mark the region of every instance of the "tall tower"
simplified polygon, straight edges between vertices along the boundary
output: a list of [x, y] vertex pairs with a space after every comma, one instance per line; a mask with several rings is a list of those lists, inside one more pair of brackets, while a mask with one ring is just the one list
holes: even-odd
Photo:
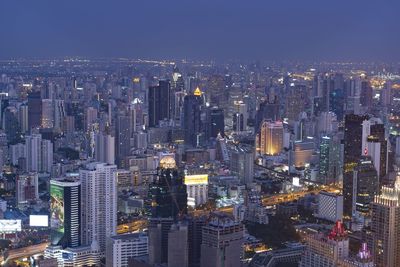
[[106, 240], [107, 238], [116, 234], [117, 222], [117, 167], [114, 165], [109, 165], [105, 163], [89, 163], [85, 169], [80, 169], [79, 174], [82, 185], [82, 243], [89, 246], [93, 242], [97, 242], [101, 251], [104, 252], [106, 247]]
[[29, 114], [28, 121], [28, 125], [29, 129], [39, 127], [41, 126], [42, 106], [42, 102], [40, 90], [35, 92], [31, 92], [28, 96], [28, 110]]
[[222, 267], [226, 266], [237, 267], [241, 266], [240, 257], [242, 250], [244, 231], [243, 225], [223, 215], [217, 215], [207, 225], [203, 226], [202, 234], [201, 255], [200, 266], [203, 267], [213, 266], [218, 267]]
[[373, 248], [374, 260], [377, 267], [391, 267], [400, 266], [400, 226], [399, 222], [400, 214], [400, 176], [398, 175], [394, 186], [392, 187], [383, 186], [381, 190], [381, 194], [376, 196], [372, 205], [372, 215], [371, 226], [373, 241]]
[[260, 154], [265, 155], [276, 155], [280, 154], [283, 148], [283, 135], [284, 131], [282, 122], [277, 122], [263, 121], [261, 125], [259, 146], [259, 150]]
[[103, 162], [109, 164], [115, 164], [115, 136], [114, 138], [111, 134], [105, 133], [97, 133], [95, 137], [95, 155], [96, 161], [101, 162]]
[[171, 120], [171, 89], [169, 80], [160, 80], [158, 86], [153, 86], [149, 87], [148, 99], [149, 103], [148, 102], [149, 122], [149, 127], [155, 127], [159, 125], [159, 121], [164, 120]]
[[371, 156], [361, 156], [357, 166], [353, 169], [353, 203], [352, 214], [354, 215], [355, 213], [368, 214], [370, 209], [370, 205], [373, 201], [374, 197], [378, 192], [379, 187], [378, 178], [377, 172], [373, 164]]
[[185, 144], [196, 148], [199, 142], [199, 138], [201, 131], [201, 107], [203, 103], [201, 95], [203, 93], [197, 87], [193, 94], [185, 96], [184, 101], [184, 117], [183, 126], [185, 130]]
[[344, 144], [344, 155], [343, 184], [344, 206], [344, 216], [350, 217], [352, 215], [353, 199], [353, 169], [357, 164], [361, 155], [362, 147], [362, 137], [363, 127], [362, 125], [363, 121], [368, 120], [368, 116], [362, 116], [351, 114], [345, 116]]
[[157, 174], [153, 182], [149, 187], [149, 200], [152, 202], [147, 205], [149, 209], [151, 218], [149, 220], [149, 260], [151, 264], [164, 263], [168, 263], [168, 259], [169, 255], [168, 251], [169, 241], [168, 235], [172, 224], [183, 215], [187, 214], [187, 198], [186, 187], [183, 176], [179, 174], [174, 158], [171, 156], [166, 156], [161, 159]]
[[115, 152], [116, 156], [117, 164], [120, 167], [124, 167], [124, 161], [125, 157], [130, 155], [130, 151], [131, 147], [130, 144], [131, 134], [131, 120], [129, 116], [125, 115], [117, 115], [116, 122], [116, 133]]
[[51, 238], [52, 245], [60, 245], [64, 248], [68, 247], [71, 248], [77, 247], [81, 245], [81, 185], [80, 181], [73, 181], [65, 179], [60, 179], [58, 180], [50, 180], [50, 216]]

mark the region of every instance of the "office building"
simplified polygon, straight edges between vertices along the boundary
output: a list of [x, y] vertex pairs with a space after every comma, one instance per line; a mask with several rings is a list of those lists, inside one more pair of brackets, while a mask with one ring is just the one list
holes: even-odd
[[202, 92], [197, 87], [193, 94], [185, 96], [183, 109], [184, 111], [183, 117], [184, 117], [183, 121], [183, 125], [185, 133], [184, 141], [185, 139], [185, 145], [193, 147], [197, 147], [200, 142], [200, 136], [202, 131], [201, 124], [201, 110], [203, 102], [202, 97]]
[[85, 245], [90, 245], [94, 242], [98, 243], [100, 249], [104, 254], [106, 246], [106, 239], [111, 236], [115, 235], [117, 226], [117, 180], [116, 173], [118, 168], [114, 165], [109, 165], [105, 163], [89, 163], [85, 169], [79, 169], [79, 176], [81, 181], [82, 193], [82, 243]]
[[95, 135], [95, 158], [97, 162], [103, 162], [111, 165], [116, 163], [115, 162], [115, 137], [110, 134], [100, 132]]
[[42, 108], [41, 123], [41, 127], [44, 128], [53, 128], [54, 124], [54, 112], [53, 103], [52, 99], [42, 99]]
[[237, 267], [241, 266], [240, 257], [241, 259], [244, 233], [244, 228], [242, 224], [234, 221], [231, 219], [223, 215], [216, 215], [207, 225], [203, 226], [202, 234], [201, 255], [200, 266], [203, 267], [210, 267], [208, 266], [221, 267], [226, 266]]
[[[116, 129], [115, 148], [115, 152], [117, 164], [119, 168], [125, 167], [125, 161], [124, 163], [125, 158], [131, 154], [130, 152], [131, 148], [130, 142], [132, 133], [131, 130], [131, 120], [129, 116], [125, 115], [117, 115], [116, 120]], [[112, 142], [113, 141], [109, 139], [108, 141]]]
[[229, 151], [230, 155], [230, 169], [233, 175], [237, 176], [243, 184], [249, 184], [253, 181], [254, 175], [254, 155], [253, 150], [251, 147], [243, 145], [239, 145], [234, 147]]
[[400, 226], [399, 222], [400, 214], [400, 178], [398, 175], [394, 187], [383, 186], [379, 195], [375, 196], [373, 203], [371, 205], [371, 229], [374, 247], [372, 248], [374, 261], [377, 267], [395, 267], [400, 266]]
[[206, 137], [207, 139], [212, 138], [216, 138], [219, 133], [222, 137], [225, 135], [224, 130], [225, 126], [224, 119], [224, 110], [217, 107], [211, 107], [213, 108], [207, 110], [207, 114], [208, 116], [206, 124], [207, 130]]
[[305, 239], [307, 247], [303, 255], [299, 267], [307, 267], [314, 266], [312, 267], [338, 266], [342, 266], [339, 265], [341, 261], [349, 257], [349, 239], [342, 223], [338, 221], [333, 228], [327, 237], [324, 233], [319, 233], [311, 234], [307, 235]]
[[156, 176], [152, 184], [150, 184], [148, 194], [151, 202], [148, 206], [152, 218], [176, 218], [187, 213], [187, 195], [186, 186], [184, 183], [184, 178], [177, 169], [175, 159], [171, 156], [164, 156], [160, 161]]
[[356, 212], [367, 215], [369, 212], [369, 204], [373, 201], [374, 197], [378, 192], [379, 188], [378, 175], [376, 170], [373, 164], [371, 156], [361, 156], [359, 161], [357, 165], [353, 170], [353, 202], [352, 213], [354, 216]]
[[262, 121], [261, 128], [259, 136], [259, 145], [257, 151], [262, 155], [276, 155], [280, 154], [283, 148], [283, 137], [284, 131], [282, 122], [278, 122]]
[[171, 120], [171, 89], [169, 80], [160, 80], [158, 86], [150, 86], [148, 93], [148, 105], [149, 119], [148, 123], [149, 127], [154, 127], [158, 126], [160, 121], [167, 120]]
[[42, 102], [40, 90], [35, 92], [31, 92], [28, 96], [28, 114], [29, 112], [28, 121], [28, 125], [29, 129], [41, 127], [42, 117]]
[[186, 175], [184, 179], [184, 183], [186, 186], [187, 192], [188, 206], [190, 206], [194, 208], [200, 205], [205, 204], [208, 200], [208, 176], [207, 174], [204, 174], [200, 175]]
[[16, 181], [16, 197], [17, 203], [20, 207], [20, 205], [24, 205], [34, 201], [38, 201], [39, 199], [38, 186], [39, 186], [38, 181], [38, 177], [37, 173], [29, 173], [27, 174], [21, 174], [17, 176]]
[[344, 216], [349, 217], [352, 215], [353, 199], [353, 170], [355, 166], [357, 166], [361, 154], [362, 148], [362, 143], [363, 121], [368, 120], [368, 116], [361, 116], [353, 114], [349, 114], [345, 116], [344, 143], [344, 156], [343, 160], [344, 164], [343, 169], [343, 184], [344, 206]]
[[82, 244], [81, 239], [82, 224], [81, 211], [82, 200], [81, 195], [81, 185], [80, 181], [76, 181], [64, 179], [57, 180], [50, 180], [50, 216], [51, 238], [51, 244], [55, 246], [59, 245], [63, 248], [73, 248], [78, 247]]
[[318, 208], [316, 216], [318, 218], [334, 222], [341, 220], [342, 220], [343, 214], [343, 196], [323, 191], [319, 193], [318, 198]]
[[262, 102], [260, 104], [256, 114], [256, 120], [255, 131], [258, 132], [260, 128], [263, 121], [277, 121], [281, 119], [280, 114], [280, 107], [277, 96], [270, 97], [268, 95], [267, 98]]
[[189, 262], [188, 259], [189, 254], [188, 231], [188, 226], [185, 222], [180, 222], [172, 225], [168, 234], [168, 267], [188, 267]]
[[299, 169], [304, 169], [306, 165], [310, 164], [313, 155], [315, 151], [314, 150], [314, 143], [309, 141], [295, 141], [293, 144], [293, 148], [291, 152], [291, 165]]
[[131, 258], [147, 256], [148, 254], [148, 238], [146, 234], [140, 233], [135, 233], [131, 234], [127, 234], [112, 236], [107, 239], [106, 254], [106, 267], [128, 267], [128, 259]]

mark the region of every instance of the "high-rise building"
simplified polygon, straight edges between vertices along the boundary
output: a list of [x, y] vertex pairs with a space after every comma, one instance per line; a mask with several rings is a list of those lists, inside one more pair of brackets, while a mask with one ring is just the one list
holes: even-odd
[[20, 140], [21, 136], [21, 128], [18, 119], [18, 115], [17, 110], [14, 106], [10, 106], [5, 109], [4, 114], [4, 118], [3, 122], [5, 127], [1, 127], [5, 130], [7, 137], [8, 142], [13, 143], [14, 143]]
[[363, 127], [362, 125], [363, 121], [368, 120], [368, 116], [362, 116], [351, 114], [345, 116], [344, 143], [344, 156], [343, 160], [344, 164], [343, 169], [343, 184], [344, 206], [344, 216], [350, 217], [352, 215], [353, 199], [353, 170], [355, 166], [357, 166], [361, 154], [362, 148], [362, 133]]
[[377, 267], [395, 267], [400, 266], [400, 226], [399, 222], [400, 216], [400, 178], [398, 175], [394, 187], [383, 186], [379, 195], [375, 196], [373, 203], [371, 205], [371, 232], [372, 232], [374, 261]]
[[343, 225], [340, 221], [337, 221], [335, 225], [329, 235], [327, 236], [323, 233], [319, 233], [311, 234], [307, 235], [305, 239], [307, 247], [301, 259], [299, 267], [308, 267], [343, 266], [339, 264], [345, 259], [349, 257], [349, 239]]
[[158, 86], [153, 86], [149, 87], [148, 97], [149, 127], [153, 127], [158, 126], [160, 121], [165, 120], [171, 120], [171, 95], [170, 80], [160, 80]]
[[206, 139], [212, 138], [216, 138], [220, 133], [221, 137], [225, 135], [224, 130], [225, 126], [224, 119], [224, 110], [217, 107], [213, 107], [210, 109], [208, 109], [206, 114], [207, 116], [205, 124], [204, 122], [206, 129]]
[[183, 106], [184, 113], [183, 126], [185, 131], [185, 135], [184, 139], [186, 145], [190, 146], [195, 147], [199, 144], [201, 131], [201, 109], [203, 102], [202, 97], [202, 93], [199, 88], [197, 88], [192, 95], [186, 95], [184, 99], [184, 108]]
[[276, 155], [280, 154], [283, 148], [283, 135], [284, 131], [282, 122], [277, 122], [263, 121], [261, 125], [261, 129], [259, 135], [258, 152], [263, 155]]
[[125, 165], [124, 161], [126, 157], [130, 155], [130, 151], [131, 147], [130, 143], [131, 137], [131, 120], [129, 116], [123, 115], [118, 115], [116, 119], [116, 133], [115, 148], [115, 152], [117, 164], [120, 167], [125, 167]]
[[81, 245], [81, 232], [82, 228], [81, 221], [81, 185], [80, 181], [75, 181], [64, 179], [57, 180], [50, 180], [50, 216], [51, 238], [51, 245], [59, 245], [65, 248], [73, 248]]
[[206, 174], [202, 174], [198, 175], [186, 175], [184, 179], [184, 183], [186, 186], [187, 190], [188, 206], [195, 207], [204, 204], [208, 201], [208, 175]]
[[42, 118], [41, 119], [42, 113], [42, 102], [40, 90], [35, 92], [31, 92], [28, 96], [28, 110], [29, 114], [28, 121], [28, 125], [29, 129], [34, 128], [36, 128], [41, 126]]
[[168, 234], [174, 221], [173, 217], [164, 218], [158, 217], [160, 218], [150, 218], [148, 227], [149, 243], [149, 262], [151, 265], [164, 263], [168, 263]]
[[256, 115], [256, 122], [255, 129], [257, 133], [260, 128], [261, 124], [264, 120], [271, 121], [277, 121], [281, 119], [280, 114], [280, 106], [278, 100], [276, 96], [272, 97], [267, 96], [267, 97], [264, 101], [260, 103], [259, 108]]
[[378, 172], [379, 183], [380, 187], [388, 171], [388, 141], [385, 135], [385, 127], [381, 120], [375, 118], [371, 118], [371, 119], [363, 121], [362, 147], [361, 154], [369, 155], [372, 159], [375, 167]]
[[53, 162], [53, 145], [50, 140], [42, 139], [41, 134], [33, 134], [25, 137], [25, 149], [27, 164], [27, 170], [34, 172], [46, 172], [50, 173]]
[[42, 108], [41, 123], [41, 127], [44, 128], [53, 128], [54, 124], [54, 115], [53, 100], [51, 99], [42, 99]]
[[150, 208], [151, 217], [156, 218], [176, 218], [187, 213], [187, 193], [183, 175], [180, 174], [176, 166], [176, 162], [172, 156], [164, 156], [161, 160], [157, 170], [157, 174], [152, 184], [150, 184], [149, 191], [149, 198], [151, 202], [149, 209]]
[[22, 205], [32, 202], [30, 201], [35, 201], [39, 200], [38, 186], [39, 186], [37, 173], [29, 173], [27, 174], [22, 174], [17, 176], [16, 183], [16, 197], [17, 203], [18, 205]]
[[239, 145], [230, 150], [230, 169], [232, 173], [238, 177], [243, 184], [249, 184], [253, 181], [254, 175], [254, 155], [253, 150], [251, 147], [243, 145]]
[[286, 97], [286, 105], [285, 109], [286, 117], [290, 122], [294, 122], [295, 121], [299, 118], [299, 114], [300, 114], [304, 111], [306, 103], [307, 103], [308, 99], [307, 93], [307, 89], [305, 85], [295, 85], [297, 86], [290, 87], [289, 91]]
[[110, 134], [100, 132], [102, 133], [97, 133], [95, 137], [95, 157], [96, 161], [101, 162], [102, 162], [112, 165], [110, 164], [115, 164], [115, 137], [114, 137]]
[[106, 256], [106, 267], [124, 267], [129, 266], [128, 263], [129, 258], [132, 258], [146, 256], [148, 255], [148, 238], [146, 234], [140, 233], [135, 233], [131, 234], [126, 234], [113, 236], [107, 239]]
[[98, 111], [97, 109], [92, 107], [88, 107], [85, 111], [85, 128], [84, 128], [87, 132], [92, 130], [93, 126], [93, 125], [97, 120], [98, 115]]
[[377, 172], [373, 164], [372, 160], [370, 156], [361, 156], [359, 161], [357, 165], [353, 170], [353, 202], [352, 213], [353, 215], [357, 213], [365, 214], [369, 214], [369, 207], [373, 200], [379, 189], [378, 177]]
[[115, 235], [117, 226], [117, 180], [116, 173], [118, 168], [114, 165], [109, 165], [105, 163], [91, 163], [85, 166], [87, 167], [79, 171], [82, 189], [82, 243], [89, 246], [93, 242], [97, 242], [101, 251], [104, 253], [106, 248], [106, 239], [111, 236]]
[[188, 267], [189, 246], [188, 239], [188, 226], [185, 222], [180, 222], [172, 225], [168, 234], [168, 267]]
[[343, 214], [343, 196], [323, 191], [318, 195], [318, 208], [317, 212], [316, 217], [333, 222], [337, 221], [342, 220]]
[[22, 104], [19, 108], [19, 124], [21, 128], [21, 133], [27, 133], [29, 130], [28, 118], [29, 116], [28, 105], [26, 104]]
[[61, 130], [65, 129], [64, 128], [64, 118], [66, 117], [66, 113], [64, 104], [64, 100], [56, 99], [54, 101], [53, 99], [54, 107], [54, 128]]
[[242, 252], [242, 247], [244, 240], [244, 229], [242, 224], [222, 215], [217, 215], [216, 217], [212, 218], [210, 222], [202, 228], [201, 261], [200, 267], [210, 267], [208, 266], [221, 267], [225, 266], [238, 267], [242, 265], [240, 259]]

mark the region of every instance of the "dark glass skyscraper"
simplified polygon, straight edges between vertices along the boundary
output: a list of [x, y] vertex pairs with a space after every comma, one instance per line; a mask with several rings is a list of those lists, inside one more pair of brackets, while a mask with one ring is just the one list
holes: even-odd
[[168, 120], [171, 119], [171, 88], [169, 80], [160, 80], [158, 86], [153, 86], [149, 87], [149, 96], [148, 94], [149, 102], [149, 127], [155, 127], [159, 125], [159, 121], [166, 119]]
[[149, 188], [149, 196], [151, 217], [156, 218], [176, 218], [187, 213], [187, 197], [186, 186], [184, 183], [184, 177], [179, 172], [175, 164], [175, 160], [171, 156], [167, 156], [160, 160], [160, 166], [157, 171], [157, 174], [153, 182]]
[[344, 143], [344, 159], [343, 182], [344, 208], [343, 211], [345, 216], [352, 216], [353, 192], [353, 173], [354, 167], [356, 167], [360, 158], [362, 149], [362, 123], [364, 120], [368, 120], [368, 116], [361, 116], [353, 114], [349, 114], [345, 116]]
[[202, 93], [198, 87], [193, 94], [185, 96], [184, 101], [184, 119], [183, 124], [185, 132], [184, 140], [186, 145], [196, 147], [198, 143], [200, 132], [201, 134], [201, 108], [203, 101], [201, 95]]
[[123, 167], [124, 165], [124, 160], [126, 156], [130, 155], [130, 151], [131, 145], [130, 147], [131, 129], [131, 120], [130, 116], [124, 115], [119, 115], [117, 116], [116, 125], [116, 140], [115, 144], [116, 148], [116, 157], [117, 163], [119, 167]]
[[224, 136], [224, 130], [225, 126], [224, 121], [224, 110], [216, 107], [214, 107], [209, 110], [209, 120], [206, 122], [208, 126], [207, 138], [214, 138], [218, 136], [218, 134], [221, 134], [221, 136]]
[[31, 92], [28, 96], [28, 110], [29, 114], [28, 119], [28, 125], [29, 129], [36, 127], [40, 127], [41, 126], [42, 108], [42, 102], [40, 90], [36, 92]]

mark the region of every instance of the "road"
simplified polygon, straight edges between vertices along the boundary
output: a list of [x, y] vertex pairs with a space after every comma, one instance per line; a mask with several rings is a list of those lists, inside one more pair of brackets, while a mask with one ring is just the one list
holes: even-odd
[[32, 256], [33, 255], [43, 253], [44, 251], [50, 243], [40, 243], [42, 244], [33, 245], [26, 247], [16, 249], [8, 250], [6, 254], [7, 257], [6, 260], [12, 260], [24, 257]]

